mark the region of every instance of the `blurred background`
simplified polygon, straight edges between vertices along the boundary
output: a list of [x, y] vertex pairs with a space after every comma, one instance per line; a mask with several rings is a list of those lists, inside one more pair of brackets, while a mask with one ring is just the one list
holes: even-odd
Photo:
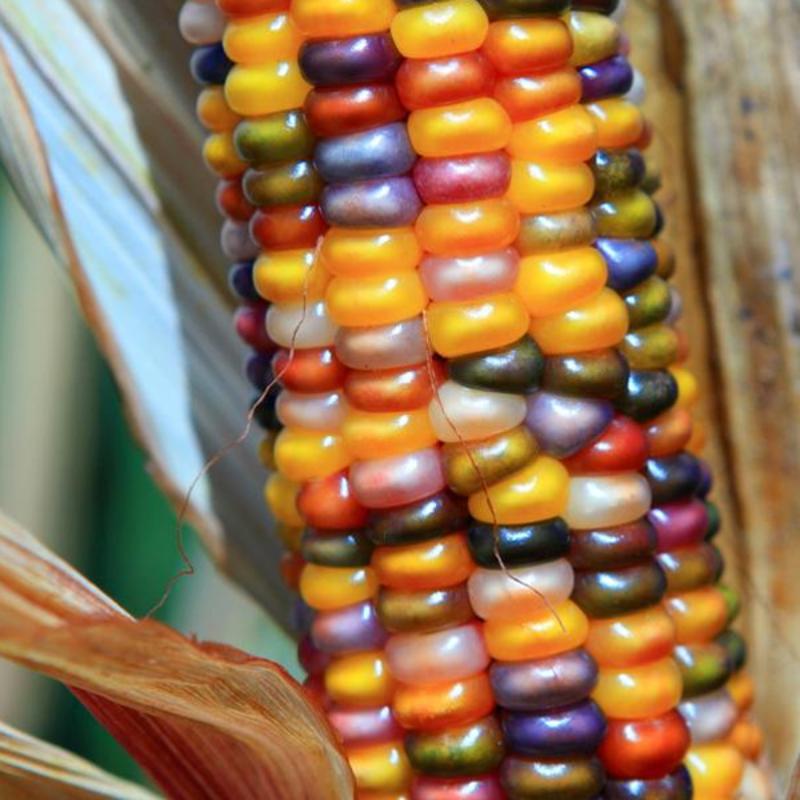
[[[131, 612], [142, 616], [159, 601], [170, 578], [182, 567], [176, 544], [176, 515], [147, 472], [147, 459], [131, 436], [116, 386], [79, 311], [65, 272], [58, 266], [0, 170], [0, 385], [3, 399], [0, 412], [0, 506]], [[226, 643], [279, 661], [299, 676], [293, 645], [256, 605], [215, 571], [191, 530], [186, 529], [186, 546], [197, 573], [180, 581], [157, 616], [182, 631]], [[123, 777], [137, 778], [138, 767], [62, 686], [0, 660], [0, 720], [72, 750]]]

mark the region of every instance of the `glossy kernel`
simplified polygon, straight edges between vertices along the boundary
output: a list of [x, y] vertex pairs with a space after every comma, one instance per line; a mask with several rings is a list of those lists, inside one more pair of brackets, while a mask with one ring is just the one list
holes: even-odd
[[262, 16], [234, 19], [229, 22], [226, 28], [223, 40], [223, 45], [228, 56], [234, 62], [247, 65], [296, 58], [302, 40], [288, 13], [275, 13]]
[[380, 412], [401, 411], [420, 408], [427, 405], [433, 397], [437, 386], [444, 380], [444, 369], [436, 360], [430, 367], [427, 363], [393, 370], [380, 370], [364, 372], [354, 370], [349, 373], [344, 384], [345, 394], [351, 406], [365, 411]]
[[268, 166], [260, 170], [250, 169], [243, 178], [243, 190], [248, 201], [257, 207], [268, 207], [305, 204], [314, 202], [318, 197], [323, 185], [320, 177], [310, 161], [294, 161], [274, 166]]
[[[248, 202], [243, 193], [241, 185], [241, 181], [238, 177], [233, 179], [219, 181], [215, 195], [216, 206], [222, 215], [238, 222], [248, 222], [256, 209]], [[234, 285], [234, 290], [243, 298], [246, 294], [241, 292]]]
[[613, 474], [574, 476], [570, 479], [568, 499], [563, 515], [572, 528], [581, 529], [589, 529], [627, 524], [640, 518], [650, 509], [652, 497], [649, 485], [644, 477], [634, 472], [622, 472]]
[[483, 522], [513, 525], [535, 522], [562, 515], [566, 506], [569, 482], [568, 473], [558, 461], [547, 456], [540, 456], [521, 469], [490, 487], [488, 493], [480, 491], [469, 497], [469, 508], [473, 517]]
[[406, 113], [394, 88], [391, 84], [376, 83], [367, 85], [323, 87], [316, 88], [307, 95], [304, 107], [305, 116], [311, 129], [316, 135], [322, 137], [347, 135], [404, 119]]
[[604, 148], [619, 148], [631, 146], [641, 137], [644, 125], [644, 119], [640, 108], [627, 100], [619, 98], [613, 98], [589, 103], [585, 107], [594, 120], [597, 127], [598, 139], [598, 146]]
[[610, 777], [621, 779], [643, 779], [660, 778], [678, 767], [689, 745], [689, 733], [685, 723], [678, 712], [673, 710], [661, 716], [642, 720], [609, 720], [607, 734], [598, 752]]
[[601, 665], [616, 668], [636, 666], [663, 658], [670, 654], [675, 642], [675, 625], [671, 618], [659, 604], [652, 607], [614, 618], [591, 621], [585, 647]]
[[396, 273], [415, 269], [422, 256], [422, 251], [412, 228], [397, 228], [377, 230], [371, 229], [331, 228], [326, 234], [320, 249], [320, 260], [326, 269], [335, 275], [345, 277], [368, 277], [377, 274]]
[[581, 571], [576, 574], [573, 600], [588, 614], [595, 618], [615, 616], [651, 606], [660, 601], [664, 595], [666, 588], [666, 577], [655, 560], [649, 559], [637, 564], [619, 569], [593, 572]]
[[471, 575], [468, 584], [471, 602], [475, 613], [483, 619], [508, 621], [517, 620], [523, 621], [545, 609], [561, 604], [571, 596], [573, 585], [573, 571], [566, 559], [558, 559], [553, 561], [513, 568], [506, 570], [478, 568]]
[[406, 796], [404, 792], [411, 778], [411, 768], [401, 742], [392, 742], [347, 748], [347, 760], [353, 772], [359, 792], [357, 800], [405, 800]]
[[586, 161], [594, 155], [597, 147], [597, 132], [593, 120], [582, 106], [576, 105], [533, 119], [515, 124], [508, 146], [508, 150], [512, 157], [523, 160], [552, 163], [573, 164]]
[[411, 111], [462, 101], [491, 94], [494, 77], [494, 71], [489, 61], [480, 52], [469, 52], [438, 59], [406, 59], [396, 74], [396, 87], [405, 107]]
[[263, 249], [292, 249], [306, 247], [314, 247], [319, 237], [324, 233], [325, 224], [317, 204], [304, 206], [276, 207], [257, 211], [251, 222], [251, 236]]
[[228, 132], [213, 133], [206, 139], [203, 146], [203, 158], [209, 169], [221, 178], [233, 178], [243, 173], [247, 167], [246, 163], [241, 160], [234, 146], [232, 133]]
[[391, 324], [416, 316], [424, 309], [427, 303], [427, 296], [418, 275], [414, 270], [390, 275], [364, 276], [356, 278], [335, 277], [328, 286], [325, 296], [331, 319], [339, 325], [350, 327], [365, 327]]
[[333, 702], [348, 706], [361, 707], [373, 707], [383, 705], [391, 701], [394, 685], [382, 651], [377, 651], [346, 655], [335, 659], [325, 671], [325, 688]]
[[300, 592], [306, 604], [319, 611], [333, 611], [368, 600], [376, 594], [379, 585], [378, 580], [373, 570], [369, 568], [338, 568], [307, 564], [303, 569], [300, 581]]
[[415, 769], [425, 774], [447, 777], [478, 775], [493, 771], [499, 764], [505, 751], [502, 732], [494, 716], [488, 716], [480, 720], [463, 726], [437, 731], [413, 731], [407, 735], [405, 743], [410, 762]]
[[486, 391], [471, 388], [452, 381], [447, 381], [439, 387], [437, 395], [428, 406], [431, 422], [439, 440], [445, 442], [461, 442], [487, 438], [517, 426], [525, 417], [525, 400], [516, 394]]
[[502, 105], [513, 121], [517, 122], [531, 119], [578, 103], [581, 97], [581, 83], [578, 74], [571, 67], [540, 74], [508, 76], [499, 78], [494, 87], [494, 96]]
[[394, 712], [399, 724], [408, 729], [425, 731], [442, 730], [467, 724], [485, 716], [493, 711], [495, 703], [488, 676], [485, 672], [453, 683], [449, 682], [427, 686], [418, 686], [399, 684], [396, 689], [393, 704]]
[[209, 130], [216, 132], [228, 131], [234, 128], [240, 120], [240, 116], [231, 110], [226, 101], [223, 88], [219, 86], [210, 86], [203, 89], [198, 96], [196, 104], [196, 113], [202, 125]]
[[416, 231], [420, 244], [427, 252], [437, 255], [466, 257], [504, 248], [513, 243], [519, 231], [519, 215], [513, 204], [505, 199], [491, 199], [484, 201], [467, 202], [458, 204], [426, 206], [420, 213], [416, 223]]
[[650, 455], [656, 458], [673, 455], [681, 451], [689, 441], [692, 433], [692, 418], [689, 412], [684, 409], [675, 408], [652, 420], [644, 426]]
[[456, 157], [420, 159], [416, 164], [413, 173], [416, 188], [422, 199], [426, 204], [447, 203], [456, 203], [474, 200], [502, 197], [505, 193], [510, 180], [510, 162], [507, 154], [501, 151]]
[[569, 26], [573, 42], [572, 65], [579, 66], [596, 63], [616, 55], [619, 49], [621, 34], [617, 22], [600, 14], [583, 11], [573, 11], [567, 15], [566, 19]]
[[304, 298], [317, 301], [322, 298], [329, 279], [324, 270], [315, 262], [314, 251], [309, 249], [300, 250], [262, 251], [254, 266], [253, 276], [256, 289], [263, 298], [273, 303], [300, 303]]
[[511, 121], [505, 111], [494, 99], [483, 97], [442, 107], [423, 109], [412, 112], [408, 120], [408, 133], [415, 150], [420, 156], [432, 158], [465, 155], [503, 149], [508, 142], [512, 131]]
[[520, 221], [520, 230], [515, 245], [519, 252], [523, 256], [575, 249], [594, 244], [596, 237], [595, 221], [591, 213], [587, 208], [579, 207], [558, 213], [523, 216]]
[[473, 494], [482, 488], [484, 484], [490, 485], [520, 469], [536, 455], [538, 450], [537, 444], [527, 428], [520, 426], [490, 438], [464, 445], [459, 442], [447, 444], [443, 449], [443, 462], [448, 484], [453, 491], [463, 495]]
[[531, 316], [542, 317], [566, 312], [597, 295], [606, 283], [607, 268], [600, 254], [594, 248], [587, 247], [527, 256], [520, 261], [519, 273], [515, 287], [515, 291], [525, 304]]
[[603, 766], [599, 759], [590, 757], [548, 758], [527, 758], [517, 755], [512, 755], [503, 762], [500, 773], [502, 785], [509, 800], [583, 800], [600, 796], [604, 782]]
[[568, 28], [560, 19], [521, 19], [494, 23], [491, 27], [483, 49], [499, 72], [509, 74], [550, 71], [566, 64], [572, 52], [572, 43]]
[[300, 527], [304, 525], [304, 520], [297, 508], [296, 501], [300, 486], [290, 481], [280, 473], [275, 473], [268, 479], [265, 489], [265, 495], [270, 508], [277, 521], [284, 523], [290, 526]]
[[575, 649], [542, 659], [535, 659], [528, 661], [494, 662], [490, 670], [490, 677], [497, 704], [505, 709], [514, 711], [535, 712], [567, 706], [584, 700], [591, 692], [597, 681], [598, 669], [593, 659], [582, 649]]
[[657, 223], [657, 209], [649, 195], [637, 188], [598, 201], [591, 206], [600, 236], [633, 239], [643, 239], [652, 236]]
[[600, 705], [607, 717], [614, 719], [641, 719], [661, 715], [674, 708], [680, 700], [682, 691], [682, 680], [680, 671], [671, 657], [667, 657], [660, 660], [638, 666], [600, 670], [598, 683], [592, 695], [594, 700]]
[[228, 75], [225, 85], [225, 95], [230, 108], [237, 113], [246, 116], [259, 116], [292, 109], [302, 106], [310, 86], [304, 79], [296, 62], [289, 60], [283, 60], [256, 66], [236, 66]]
[[573, 164], [542, 164], [529, 161], [513, 160], [511, 184], [507, 195], [521, 213], [536, 214], [553, 213], [573, 209], [588, 203], [594, 193], [594, 178], [590, 168], [585, 163]]
[[504, 392], [527, 395], [537, 390], [541, 381], [545, 360], [539, 348], [531, 338], [526, 336], [506, 347], [449, 360], [448, 365], [448, 373], [452, 380], [465, 386], [489, 391]]
[[[643, 467], [648, 455], [647, 442], [640, 426], [628, 418], [618, 414], [611, 422], [601, 435], [565, 461], [565, 465], [572, 474], [584, 475], [611, 472], [640, 471]], [[655, 542], [653, 537], [651, 541], [654, 547]]]
[[[412, 592], [385, 588], [381, 590], [376, 601], [376, 610], [385, 629], [392, 633], [425, 633], [459, 626], [471, 621], [474, 617], [469, 601], [466, 585], [462, 585], [453, 587], [441, 588], [430, 591], [424, 590]], [[432, 714], [438, 711], [432, 708], [427, 711]]]
[[379, 458], [354, 463], [349, 472], [356, 496], [361, 503], [369, 508], [380, 509], [392, 508], [420, 500], [437, 492], [445, 486], [445, 481], [438, 450], [434, 448], [427, 448], [416, 452], [393, 457]]
[[390, 0], [292, 0], [292, 15], [299, 28], [309, 37], [327, 38], [352, 36], [380, 31], [388, 29], [395, 13], [394, 3]]
[[367, 534], [376, 545], [402, 545], [438, 537], [447, 533], [464, 529], [469, 520], [465, 501], [446, 490], [425, 495], [417, 501], [380, 511], [373, 511], [370, 516]]
[[255, 167], [280, 164], [292, 160], [308, 160], [313, 153], [314, 139], [302, 113], [297, 110], [291, 110], [243, 120], [238, 124], [234, 133], [235, 144], [240, 157]]
[[330, 433], [293, 429], [285, 429], [279, 434], [275, 447], [275, 459], [279, 469], [283, 473], [291, 480], [299, 482], [307, 481], [317, 478], [323, 478], [344, 468], [350, 463], [351, 457], [341, 436]]
[[469, 540], [471, 553], [476, 564], [482, 567], [496, 570], [528, 566], [561, 558], [568, 554], [570, 533], [566, 524], [560, 517], [541, 522], [514, 526], [497, 526], [487, 523], [472, 522], [469, 529]]
[[514, 248], [505, 249], [484, 253], [469, 257], [426, 256], [420, 265], [420, 276], [431, 300], [443, 302], [450, 301], [472, 300], [489, 294], [511, 291], [518, 273], [519, 259]]
[[593, 756], [604, 734], [606, 723], [603, 713], [594, 701], [588, 699], [568, 707], [556, 708], [535, 714], [510, 712], [503, 715], [502, 722], [508, 748], [515, 753], [546, 758], [581, 755]]
[[449, 587], [462, 583], [469, 577], [474, 568], [465, 537], [461, 534], [454, 534], [437, 539], [399, 547], [378, 548], [373, 554], [372, 565], [382, 585], [392, 588], [414, 591]]
[[487, 648], [493, 659], [504, 661], [518, 661], [546, 658], [577, 647], [585, 640], [589, 624], [585, 615], [575, 604], [568, 600], [552, 609], [545, 609], [535, 616], [522, 621], [488, 620], [484, 626], [484, 634]]
[[621, 351], [633, 369], [662, 369], [667, 367], [675, 361], [678, 353], [679, 341], [676, 331], [667, 324], [656, 324], [630, 331], [625, 337], [620, 346]]
[[464, 679], [484, 672], [490, 661], [479, 626], [468, 624], [442, 631], [420, 634], [400, 634], [392, 637], [387, 644], [386, 651], [392, 672], [397, 680], [407, 684], [424, 685], [434, 685]]
[[384, 457], [399, 455], [434, 445], [438, 441], [431, 425], [427, 409], [424, 407], [410, 411], [381, 413], [360, 411], [351, 409], [346, 416], [341, 430], [346, 446], [354, 459], [369, 459], [377, 453]]
[[692, 778], [693, 789], [696, 797], [734, 797], [740, 783], [744, 768], [744, 759], [736, 748], [729, 744], [717, 743], [692, 746], [687, 755], [686, 763]]
[[496, 349], [512, 343], [524, 334], [528, 326], [528, 316], [524, 307], [515, 294], [490, 295], [473, 301], [464, 302], [432, 303], [427, 312], [431, 345], [437, 353], [447, 358], [452, 358], [483, 351]]
[[714, 585], [691, 592], [668, 596], [665, 600], [665, 605], [676, 625], [676, 641], [681, 644], [700, 643], [711, 639], [725, 628], [728, 617], [728, 611], [724, 596]]
[[441, 0], [429, 5], [401, 10], [392, 21], [391, 32], [399, 50], [406, 58], [427, 59], [438, 58], [476, 50], [481, 46], [489, 28], [488, 18], [477, 0]]
[[583, 352], [598, 348], [612, 347], [622, 340], [628, 329], [628, 316], [623, 302], [616, 293], [609, 289], [604, 288], [588, 299], [563, 313], [532, 319], [529, 330], [531, 335], [546, 355], [562, 355]]
[[337, 328], [330, 319], [324, 303], [320, 301], [306, 303], [302, 302], [270, 305], [266, 314], [266, 330], [271, 340], [281, 347], [307, 349], [326, 347], [333, 343]]
[[344, 367], [337, 359], [331, 347], [302, 350], [279, 350], [274, 356], [272, 366], [274, 374], [279, 375], [282, 386], [289, 390], [308, 393], [330, 391], [342, 385], [346, 372]]

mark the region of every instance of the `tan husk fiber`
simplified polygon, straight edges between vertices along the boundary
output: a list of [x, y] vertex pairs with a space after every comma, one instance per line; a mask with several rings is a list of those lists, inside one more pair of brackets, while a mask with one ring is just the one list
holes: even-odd
[[136, 621], [8, 518], [0, 515], [0, 655], [64, 682], [129, 751], [168, 796], [177, 800], [257, 800], [337, 800], [353, 796], [352, 775], [321, 710], [279, 666], [225, 646], [195, 642], [153, 620]]

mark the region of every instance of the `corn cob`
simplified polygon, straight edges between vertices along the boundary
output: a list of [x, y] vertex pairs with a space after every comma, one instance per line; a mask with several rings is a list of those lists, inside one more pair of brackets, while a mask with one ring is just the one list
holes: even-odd
[[[682, 677], [670, 656], [675, 628], [657, 604], [667, 583], [666, 607], [677, 624], [685, 698], [701, 675], [693, 668], [717, 620], [732, 617], [730, 594], [712, 587], [722, 563], [710, 544], [665, 553], [665, 544], [714, 517], [704, 498], [709, 484], [700, 462], [679, 449], [700, 444], [688, 414], [694, 379], [674, 358], [685, 358], [685, 342], [672, 328], [680, 302], [664, 283], [672, 264], [664, 244], [644, 241], [660, 228], [659, 210], [639, 188], [649, 133], [638, 108], [617, 96], [629, 90], [631, 76], [607, 0], [573, 3], [570, 43], [559, 0], [468, 0], [386, 2], [293, 0], [292, 18], [310, 39], [300, 60], [312, 85], [303, 128], [321, 138], [314, 157], [325, 184], [321, 212], [332, 226], [318, 250], [283, 238], [291, 217], [273, 215], [275, 207], [316, 198], [322, 183], [310, 164], [290, 164], [279, 146], [268, 159], [281, 167], [250, 172], [241, 204], [225, 193], [235, 221], [262, 205], [252, 231], [265, 249], [251, 282], [273, 305], [270, 330], [284, 346], [274, 368], [299, 380], [265, 417], [273, 430], [285, 422], [267, 498], [296, 552], [286, 574], [301, 572], [300, 591], [317, 613], [302, 651], [315, 688], [333, 707], [330, 715], [348, 747], [362, 798], [404, 797], [411, 774], [398, 742], [400, 722], [415, 777], [410, 796], [424, 800], [467, 797], [593, 797], [604, 779], [593, 754], [605, 725], [589, 694], [596, 678], [596, 664], [582, 648], [591, 616], [587, 647], [602, 665], [594, 697], [611, 719], [600, 753], [610, 775], [606, 797], [690, 796], [689, 774], [677, 765], [687, 745], [687, 727], [675, 708]], [[728, 631], [710, 646], [723, 655], [730, 691], [681, 703], [697, 744], [687, 758], [701, 797], [728, 796], [742, 776], [738, 750], [757, 757], [759, 732], [737, 713], [752, 701], [751, 686], [741, 670], [743, 642]], [[287, 9], [279, 0], [218, 0], [224, 11], [249, 17], [232, 26], [243, 66], [228, 82], [237, 112], [262, 114], [307, 90], [292, 69], [290, 96], [265, 67], [264, 12]], [[227, 139], [210, 148], [223, 177], [238, 178]], [[492, 655], [492, 687], [504, 714], [502, 743], [485, 668]], [[248, 141], [263, 137], [254, 167], [275, 142], [256, 126]], [[247, 241], [229, 224], [229, 253], [246, 251]], [[327, 336], [324, 347], [301, 347], [310, 328]], [[571, 527], [573, 574], [563, 557], [569, 538], [562, 514]], [[211, 19], [208, 3], [191, 3], [199, 19]], [[384, 656], [379, 618], [392, 635]], [[386, 33], [407, 59], [390, 85], [400, 60]], [[264, 78], [276, 89], [265, 107]], [[319, 208], [307, 213], [322, 234]]]

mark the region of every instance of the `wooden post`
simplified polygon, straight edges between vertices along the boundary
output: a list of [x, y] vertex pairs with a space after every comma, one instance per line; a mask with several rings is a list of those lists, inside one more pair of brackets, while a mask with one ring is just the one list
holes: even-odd
[[726, 581], [740, 589], [745, 609], [738, 625], [750, 643], [750, 668], [758, 687], [757, 710], [778, 775], [785, 782], [800, 747], [800, 536], [796, 528], [800, 513], [800, 274], [793, 263], [800, 255], [800, 6], [793, 0], [632, 0], [627, 25], [633, 41], [633, 61], [648, 78], [649, 94], [646, 109], [657, 129], [653, 153], [661, 168], [664, 185], [659, 198], [670, 220], [667, 233], [678, 253], [678, 281], [687, 307], [684, 324], [692, 343], [692, 366], [700, 378], [704, 397], [701, 412], [710, 429], [707, 454], [716, 473], [715, 497], [724, 512], [721, 541], [727, 558]]

